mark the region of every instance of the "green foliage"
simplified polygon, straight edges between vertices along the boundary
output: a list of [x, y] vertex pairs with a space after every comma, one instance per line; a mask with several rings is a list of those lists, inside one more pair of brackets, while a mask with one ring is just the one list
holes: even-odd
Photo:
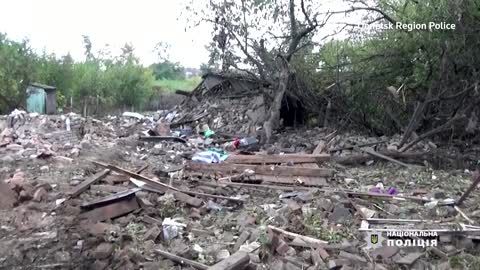
[[182, 80], [174, 79], [164, 79], [155, 81], [154, 84], [155, 86], [160, 87], [161, 90], [169, 92], [172, 92], [176, 90], [192, 91], [201, 81], [201, 77], [193, 77], [186, 79]]
[[[340, 41], [332, 41], [324, 45], [319, 53], [319, 72], [311, 76], [317, 83], [319, 92], [323, 93], [329, 85], [336, 85], [328, 90], [329, 99], [334, 100], [338, 110], [343, 110], [340, 114], [349, 116], [355, 124], [363, 125], [379, 135], [391, 132], [401, 132], [400, 128], [389, 114], [393, 114], [406, 127], [417, 102], [441, 96], [453, 96], [478, 80], [474, 72], [480, 68], [480, 53], [478, 49], [480, 39], [476, 33], [479, 15], [478, 2], [473, 0], [461, 1], [437, 0], [416, 1], [378, 0], [376, 7], [398, 22], [407, 23], [418, 23], [443, 22], [456, 24], [456, 30], [415, 30], [411, 31], [396, 29], [390, 30], [358, 31], [348, 39]], [[434, 122], [427, 120], [437, 117], [439, 111], [445, 112], [441, 117], [447, 119], [455, 113], [453, 103], [444, 103], [429, 107], [420, 128], [431, 129]], [[371, 21], [378, 17], [379, 13], [367, 15], [364, 22]], [[394, 94], [386, 88], [394, 89]]]
[[88, 37], [84, 35], [84, 43], [86, 60], [82, 62], [75, 62], [69, 54], [59, 58], [55, 55], [44, 52], [40, 55], [34, 54], [27, 41], [17, 42], [8, 39], [6, 35], [0, 34], [0, 113], [7, 113], [16, 107], [25, 103], [26, 94], [25, 90], [29, 83], [37, 82], [57, 87], [57, 100], [59, 108], [69, 105], [71, 98], [77, 111], [93, 111], [89, 107], [95, 107], [97, 113], [101, 107], [104, 111], [109, 108], [141, 109], [146, 100], [151, 97], [154, 78], [151, 70], [140, 65], [134, 54], [134, 47], [127, 43], [122, 49], [122, 54], [117, 57], [108, 57], [109, 53], [104, 50], [95, 55], [91, 41]]
[[453, 256], [449, 258], [449, 264], [452, 270], [453, 269], [472, 269], [476, 270], [480, 269], [480, 260], [479, 258], [474, 256], [467, 253], [466, 253], [458, 255], [454, 256]]
[[183, 67], [178, 63], [173, 63], [167, 60], [160, 63], [156, 63], [151, 65], [150, 68], [152, 69], [154, 76], [156, 80], [165, 80], [163, 79], [172, 80], [181, 80], [185, 79], [185, 71]]
[[16, 42], [8, 39], [6, 35], [0, 33], [0, 112], [15, 108], [21, 99], [25, 97], [25, 89], [30, 81], [35, 77], [36, 57], [28, 44], [28, 41]]

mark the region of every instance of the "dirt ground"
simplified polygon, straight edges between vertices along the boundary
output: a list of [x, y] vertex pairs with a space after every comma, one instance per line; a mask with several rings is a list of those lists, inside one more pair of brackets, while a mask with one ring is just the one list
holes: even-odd
[[[8, 186], [2, 188], [0, 223], [0, 269], [196, 269], [191, 266], [180, 264], [160, 255], [159, 249], [211, 267], [240, 250], [248, 252], [249, 263], [234, 269], [478, 269], [478, 233], [457, 232], [439, 236], [437, 247], [386, 247], [368, 248], [368, 233], [360, 231], [363, 219], [372, 218], [387, 220], [420, 220], [414, 228], [452, 228], [461, 224], [475, 225], [480, 221], [479, 192], [474, 190], [460, 207], [461, 213], [448, 200], [457, 201], [472, 183], [472, 172], [465, 168], [441, 170], [424, 161], [407, 167], [373, 158], [365, 163], [353, 166], [342, 165], [333, 159], [319, 165], [334, 172], [331, 177], [325, 177], [326, 185], [307, 188], [301, 181], [284, 184], [249, 181], [242, 181], [246, 186], [229, 185], [233, 180], [222, 183], [219, 178], [230, 175], [173, 169], [182, 168], [196, 152], [210, 147], [195, 130], [186, 143], [173, 141], [143, 141], [138, 136], [150, 128], [150, 121], [127, 118], [107, 118], [90, 122], [76, 115], [79, 125], [72, 125], [72, 139], [65, 135], [64, 119], [55, 116], [35, 116], [13, 126], [14, 134], [11, 141], [0, 148], [0, 177]], [[113, 165], [133, 172], [148, 165], [140, 174], [184, 191], [192, 191], [238, 199], [244, 202], [198, 196], [202, 203], [197, 208], [168, 192], [136, 191], [133, 196], [140, 206], [124, 215], [99, 222], [83, 215], [90, 210], [81, 205], [136, 187], [128, 177], [113, 170], [75, 197], [71, 197], [72, 191], [104, 168], [91, 161]], [[321, 139], [331, 133], [326, 130], [306, 130], [286, 131], [278, 135], [276, 144], [259, 147], [255, 151], [274, 155], [278, 153], [311, 153]], [[291, 238], [271, 228], [276, 228], [326, 242], [314, 245], [296, 237]], [[330, 149], [351, 145], [353, 135], [339, 134]], [[182, 224], [171, 239], [165, 225], [170, 218]], [[386, 194], [391, 191], [392, 196], [385, 197], [358, 195], [352, 193]], [[336, 152], [336, 156], [350, 156], [355, 150]], [[9, 135], [3, 132], [0, 141], [8, 141]], [[425, 199], [421, 202], [409, 200], [408, 196]], [[219, 147], [229, 149], [224, 144], [216, 143]], [[361, 136], [357, 136], [359, 143], [364, 142]]]

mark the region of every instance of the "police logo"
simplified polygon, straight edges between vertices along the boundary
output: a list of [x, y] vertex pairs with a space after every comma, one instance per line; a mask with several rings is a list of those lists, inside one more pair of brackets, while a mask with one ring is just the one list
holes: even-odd
[[371, 234], [370, 237], [370, 242], [375, 245], [376, 244], [377, 244], [379, 239], [378, 238], [378, 234]]
[[384, 240], [385, 240], [381, 233], [382, 232], [373, 231], [375, 232], [367, 232], [367, 234], [365, 236], [365, 241], [368, 247], [371, 248], [377, 248], [382, 246]]

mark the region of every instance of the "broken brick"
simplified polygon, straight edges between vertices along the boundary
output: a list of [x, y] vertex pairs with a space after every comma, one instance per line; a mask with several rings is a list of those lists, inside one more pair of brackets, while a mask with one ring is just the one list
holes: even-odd
[[0, 183], [0, 209], [6, 209], [13, 208], [18, 202], [16, 193], [12, 190], [8, 184], [4, 183]]
[[144, 236], [144, 240], [151, 240], [155, 241], [161, 233], [162, 231], [158, 226], [154, 226], [148, 230], [145, 234]]
[[279, 254], [283, 256], [284, 255], [289, 251], [289, 247], [287, 243], [283, 240], [282, 239], [278, 239], [278, 242], [275, 248], [275, 251]]
[[35, 192], [33, 196], [33, 200], [39, 202], [46, 200], [48, 195], [47, 191], [42, 187], [39, 187]]

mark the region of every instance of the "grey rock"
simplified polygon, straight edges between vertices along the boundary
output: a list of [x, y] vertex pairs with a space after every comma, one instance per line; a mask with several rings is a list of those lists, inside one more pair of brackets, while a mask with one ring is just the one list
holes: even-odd
[[108, 258], [112, 253], [113, 251], [113, 245], [109, 243], [102, 243], [96, 247], [93, 253], [94, 258], [99, 260]]
[[351, 222], [352, 218], [353, 218], [352, 214], [349, 209], [345, 207], [342, 205], [336, 205], [332, 213], [330, 215], [328, 219], [329, 223], [338, 224], [345, 224]]

